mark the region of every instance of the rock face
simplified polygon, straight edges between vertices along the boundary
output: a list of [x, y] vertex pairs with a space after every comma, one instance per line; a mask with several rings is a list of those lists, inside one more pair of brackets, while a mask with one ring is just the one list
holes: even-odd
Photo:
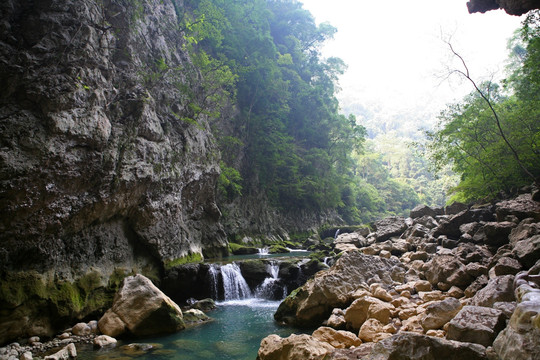
[[[37, 3], [27, 0], [6, 0], [1, 3], [2, 24], [0, 34], [0, 116], [2, 120], [0, 135], [0, 272], [22, 272], [19, 277], [28, 277], [28, 272], [49, 273], [37, 280], [47, 288], [56, 287], [51, 293], [33, 291], [24, 283], [27, 299], [0, 299], [17, 308], [31, 298], [40, 299], [29, 308], [38, 309], [36, 315], [25, 309], [16, 320], [22, 337], [30, 331], [27, 324], [50, 311], [50, 317], [58, 317], [61, 310], [55, 309], [64, 299], [51, 299], [62, 287], [58, 284], [48, 284], [49, 279], [57, 278], [72, 284], [92, 267], [100, 269], [100, 287], [118, 267], [156, 275], [162, 265], [203, 254], [216, 255], [226, 251], [226, 239], [219, 222], [220, 212], [216, 205], [214, 191], [219, 172], [218, 152], [206, 118], [199, 116], [194, 124], [180, 119], [192, 117], [187, 94], [178, 89], [185, 86], [196, 94], [204, 95], [197, 84], [190, 85], [189, 72], [181, 74], [172, 70], [176, 68], [190, 69], [189, 55], [182, 49], [183, 37], [173, 26], [179, 20], [172, 1], [138, 0], [139, 8], [131, 1], [55, 0]], [[85, 305], [81, 308], [68, 310], [72, 317], [83, 317], [96, 310]], [[47, 329], [43, 335], [53, 335]]]
[[147, 336], [171, 333], [184, 329], [183, 314], [179, 307], [169, 298], [165, 295], [148, 279], [141, 275], [136, 275], [125, 278], [122, 287], [115, 296], [113, 305], [103, 316], [98, 323], [98, 327], [103, 334], [113, 337], [129, 334], [135, 336]]
[[531, 10], [540, 8], [538, 1], [532, 0], [470, 0], [467, 4], [468, 9], [469, 13], [479, 12], [484, 13], [487, 11], [501, 8], [505, 10], [508, 14], [513, 15], [521, 15], [526, 13]]

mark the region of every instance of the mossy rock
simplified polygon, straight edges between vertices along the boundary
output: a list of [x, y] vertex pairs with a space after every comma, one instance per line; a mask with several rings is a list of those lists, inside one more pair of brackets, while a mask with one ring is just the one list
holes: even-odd
[[246, 260], [238, 263], [241, 270], [242, 275], [250, 287], [253, 288], [259, 284], [264, 281], [265, 278], [269, 276], [267, 268], [267, 263], [263, 260]]
[[202, 254], [198, 253], [190, 253], [186, 255], [178, 258], [167, 261], [164, 263], [165, 269], [170, 269], [177, 266], [186, 264], [191, 263], [195, 263], [202, 262], [203, 260]]
[[291, 251], [285, 247], [281, 245], [272, 245], [269, 249], [269, 253], [271, 254], [288, 253]]
[[255, 247], [250, 246], [246, 246], [234, 243], [229, 243], [229, 247], [231, 252], [235, 255], [242, 255], [255, 254], [259, 252], [259, 249]]

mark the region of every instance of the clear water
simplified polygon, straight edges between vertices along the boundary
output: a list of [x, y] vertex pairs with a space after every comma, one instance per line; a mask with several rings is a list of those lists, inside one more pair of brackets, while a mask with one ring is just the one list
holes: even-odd
[[290, 253], [268, 254], [262, 254], [260, 253], [248, 255], [232, 255], [224, 258], [220, 260], [212, 259], [207, 260], [213, 263], [224, 263], [228, 262], [245, 260], [254, 259], [275, 259], [279, 258], [300, 257], [307, 257], [313, 252], [304, 250], [291, 249]]
[[130, 342], [119, 343], [117, 347], [111, 350], [92, 351], [88, 348], [79, 348], [79, 359], [87, 360], [124, 359], [136, 358], [142, 360], [150, 359], [183, 360], [255, 360], [262, 339], [271, 333], [286, 337], [293, 333], [301, 333], [301, 331], [288, 327], [282, 327], [274, 321], [273, 316], [280, 302], [258, 299], [244, 299], [227, 301], [218, 303], [218, 308], [207, 313], [214, 321], [195, 326], [172, 335], [133, 341], [139, 343], [156, 344], [155, 348], [136, 355], [127, 355], [121, 350], [122, 346]]

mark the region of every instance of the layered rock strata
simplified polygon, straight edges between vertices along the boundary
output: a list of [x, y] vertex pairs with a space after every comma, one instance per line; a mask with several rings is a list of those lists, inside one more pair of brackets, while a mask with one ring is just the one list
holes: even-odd
[[220, 212], [215, 203], [215, 186], [219, 173], [219, 153], [205, 117], [191, 121], [190, 96], [203, 94], [204, 90], [191, 81], [198, 77], [184, 48], [185, 41], [177, 26], [181, 2], [151, 0], [133, 1], [52, 0], [43, 2], [6, 0], [0, 4], [0, 130], [0, 276], [2, 283], [0, 294], [0, 343], [26, 334], [51, 335], [68, 321], [101, 311], [109, 305], [120, 278], [130, 273], [141, 272], [158, 279], [163, 267], [226, 252], [226, 239], [219, 222]]

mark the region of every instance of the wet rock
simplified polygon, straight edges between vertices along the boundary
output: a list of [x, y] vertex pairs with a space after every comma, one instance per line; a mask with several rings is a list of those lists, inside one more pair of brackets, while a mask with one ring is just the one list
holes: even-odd
[[88, 324], [84, 323], [78, 323], [72, 327], [72, 331], [73, 335], [82, 336], [86, 336], [92, 334], [92, 330], [90, 326]]
[[496, 309], [478, 306], [464, 306], [458, 314], [449, 322], [447, 330], [447, 339], [480, 344], [484, 346], [491, 346], [497, 335], [505, 326], [505, 317], [502, 311]]
[[77, 352], [74, 344], [72, 343], [71, 343], [59, 351], [54, 354], [50, 355], [44, 357], [44, 360], [61, 360], [72, 359], [77, 358]]
[[115, 338], [105, 335], [101, 335], [99, 336], [95, 337], [93, 342], [95, 346], [99, 347], [99, 348], [116, 346], [115, 345], [117, 344], [117, 340]]
[[210, 320], [210, 319], [205, 313], [200, 310], [196, 309], [190, 309], [183, 312], [183, 319], [186, 325], [187, 324], [194, 324], [204, 322]]
[[206, 298], [208, 299], [203, 299], [195, 302], [191, 307], [202, 311], [205, 312], [212, 310], [216, 308], [216, 305], [214, 300], [210, 298]]
[[282, 338], [277, 335], [273, 334], [266, 337], [261, 341], [261, 345], [258, 351], [258, 360], [278, 360], [282, 359], [293, 360], [303, 360], [307, 359], [312, 360], [321, 360], [325, 358], [325, 356], [333, 351], [334, 347], [327, 343], [318, 340], [311, 336], [305, 334], [299, 335], [294, 334], [286, 338]]
[[125, 278], [120, 288], [114, 298], [113, 305], [103, 316], [98, 323], [99, 329], [103, 334], [115, 337], [125, 334], [126, 332], [136, 336], [145, 336], [163, 334], [175, 332], [184, 328], [183, 316], [180, 307], [164, 294], [147, 278], [139, 274], [136, 275]]

